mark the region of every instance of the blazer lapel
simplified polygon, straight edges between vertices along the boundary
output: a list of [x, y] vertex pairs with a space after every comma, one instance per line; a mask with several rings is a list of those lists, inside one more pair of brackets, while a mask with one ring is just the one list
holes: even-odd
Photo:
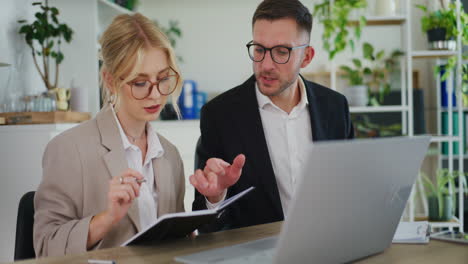
[[304, 82], [308, 100], [309, 101], [308, 108], [310, 115], [312, 131], [312, 140], [314, 141], [327, 140], [328, 120], [327, 116], [328, 110], [328, 104], [325, 98], [317, 94], [313, 88], [313, 83], [309, 82], [300, 76]]
[[260, 179], [259, 185], [264, 186], [264, 188], [267, 192], [273, 206], [278, 214], [284, 218], [277, 184], [270, 157], [260, 114], [258, 107], [258, 103], [255, 92], [255, 77], [253, 76], [243, 84], [238, 97], [238, 103], [243, 105], [238, 107], [239, 111], [231, 117], [237, 121], [242, 140], [245, 143], [246, 157], [255, 161], [251, 163], [253, 172], [249, 173], [254, 177], [259, 177]]
[[[97, 123], [101, 138], [101, 144], [110, 151], [103, 155], [103, 159], [109, 171], [110, 177], [113, 178], [119, 176], [122, 172], [128, 168], [128, 163], [125, 157], [122, 140], [120, 134], [117, 124], [110, 107], [105, 107], [96, 117]], [[135, 200], [128, 211], [128, 215], [138, 231], [140, 231], [140, 225], [138, 204]]]
[[171, 172], [170, 164], [165, 155], [158, 158], [153, 159], [153, 169], [155, 177], [155, 189], [157, 193], [157, 208], [158, 218], [165, 214], [170, 213], [171, 203], [172, 199], [174, 199], [169, 191], [170, 189], [167, 187], [171, 186], [171, 182], [172, 178], [167, 175]]

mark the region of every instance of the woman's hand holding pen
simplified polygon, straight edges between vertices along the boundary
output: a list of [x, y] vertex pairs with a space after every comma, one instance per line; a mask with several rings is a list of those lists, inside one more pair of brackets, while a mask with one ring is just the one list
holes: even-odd
[[127, 213], [135, 198], [139, 196], [141, 182], [144, 178], [139, 172], [132, 169], [128, 169], [119, 176], [114, 177], [110, 182], [109, 190], [108, 195], [108, 206], [107, 211], [108, 215], [112, 220], [112, 224], [114, 225], [120, 221]]
[[205, 167], [203, 171], [199, 169], [195, 171], [194, 175], [191, 175], [189, 179], [192, 185], [212, 203], [216, 203], [221, 200], [226, 189], [237, 182], [242, 172], [242, 169], [245, 163], [245, 155], [240, 154], [233, 160], [232, 165], [218, 158], [211, 158], [207, 160]]
[[141, 183], [145, 181], [141, 173], [131, 169], [127, 169], [119, 176], [114, 177], [110, 181], [108, 195], [108, 202], [106, 210], [94, 216], [93, 217], [90, 222], [87, 243], [87, 249], [91, 249], [97, 243], [126, 215], [135, 198], [139, 196], [140, 187]]

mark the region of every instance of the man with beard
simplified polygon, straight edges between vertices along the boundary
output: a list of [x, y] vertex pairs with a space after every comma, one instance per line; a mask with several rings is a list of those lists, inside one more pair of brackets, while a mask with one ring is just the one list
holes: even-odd
[[298, 0], [264, 0], [257, 8], [253, 16], [252, 25], [253, 40], [247, 44], [248, 55], [253, 62], [254, 75], [242, 84], [218, 96], [203, 107], [200, 120], [201, 140], [197, 147], [198, 163], [198, 169], [190, 178], [190, 182], [197, 188], [192, 210], [198, 210], [215, 207], [221, 202], [254, 185], [256, 189], [234, 204], [214, 223], [205, 227], [203, 231], [214, 231], [267, 223], [283, 220], [300, 176], [304, 174], [303, 170], [307, 161], [307, 147], [315, 141], [353, 138], [354, 134], [350, 118], [348, 104], [344, 96], [330, 89], [304, 79], [299, 73], [300, 69], [306, 67], [314, 57], [314, 49], [309, 44], [312, 25], [312, 16], [307, 8]]

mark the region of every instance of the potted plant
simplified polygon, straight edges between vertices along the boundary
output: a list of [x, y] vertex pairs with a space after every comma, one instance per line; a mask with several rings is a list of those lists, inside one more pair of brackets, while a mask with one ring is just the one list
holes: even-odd
[[352, 60], [353, 66], [349, 66], [343, 65], [339, 67], [344, 72], [340, 75], [348, 80], [350, 86], [346, 87], [344, 94], [345, 94], [349, 102], [349, 106], [366, 106], [368, 103], [368, 87], [365, 83], [365, 75], [371, 75], [371, 70], [367, 67], [363, 67], [361, 60], [354, 58]]
[[[363, 106], [369, 104], [375, 106], [382, 104], [386, 95], [390, 93], [390, 74], [395, 71], [398, 64], [398, 58], [404, 54], [399, 50], [395, 50], [387, 57], [385, 57], [385, 50], [376, 51], [372, 45], [366, 42], [363, 45], [362, 49], [364, 60], [368, 66], [364, 66], [362, 61], [356, 58], [352, 59], [352, 67], [344, 65], [340, 66], [340, 68], [343, 72], [341, 76], [348, 80], [350, 85], [345, 92], [352, 106]], [[363, 94], [365, 89], [366, 96], [361, 95]]]
[[349, 23], [349, 18], [352, 11], [365, 8], [367, 5], [367, 0], [336, 0], [331, 4], [330, 0], [325, 0], [315, 5], [313, 13], [324, 27], [324, 30], [322, 35], [324, 48], [329, 54], [329, 58], [333, 59], [336, 54], [344, 50], [349, 45], [353, 51], [354, 49], [354, 40], [350, 31], [354, 27], [354, 38], [359, 39], [361, 35], [362, 27], [366, 25], [366, 20], [364, 16], [361, 16], [358, 23]]
[[377, 106], [383, 104], [385, 96], [389, 94], [391, 90], [390, 80], [390, 76], [396, 69], [398, 65], [398, 59], [404, 54], [401, 50], [395, 49], [397, 50], [392, 51], [390, 55], [386, 57], [384, 50], [377, 51], [370, 43], [363, 43], [363, 56], [370, 64], [368, 72], [369, 72], [369, 80], [367, 83], [369, 90], [370, 105]]
[[451, 173], [446, 169], [439, 169], [436, 173], [436, 183], [434, 184], [426, 175], [422, 173], [422, 180], [427, 192], [427, 196], [429, 209], [429, 221], [448, 221], [452, 219], [454, 215], [457, 198], [456, 193], [458, 189], [455, 184], [456, 177], [462, 185], [464, 192], [468, 193], [465, 175], [455, 171]]
[[[417, 5], [415, 6], [425, 12], [425, 15], [421, 17], [421, 27], [423, 32], [426, 32], [429, 44], [429, 49], [443, 49], [456, 50], [456, 43], [454, 39], [458, 36], [457, 23], [457, 14], [456, 5], [452, 3], [447, 6], [449, 7], [441, 6], [444, 8], [430, 12], [427, 7], [422, 5]], [[462, 39], [464, 44], [468, 44], [468, 27], [465, 26], [468, 24], [468, 15], [462, 10], [464, 10], [460, 4], [460, 20], [462, 27]]]
[[[41, 1], [32, 3], [33, 6], [39, 6], [41, 10], [35, 14], [35, 19], [32, 23], [28, 24], [26, 20], [17, 21], [22, 25], [19, 30], [19, 34], [23, 35], [27, 44], [31, 49], [33, 59], [35, 66], [39, 73], [49, 93], [56, 97], [58, 88], [59, 70], [59, 65], [64, 61], [64, 56], [60, 48], [63, 41], [69, 43], [72, 39], [73, 32], [71, 28], [64, 23], [60, 23], [58, 19], [59, 11], [56, 7], [52, 7], [48, 5], [48, 0], [46, 0], [44, 5]], [[42, 57], [41, 63], [38, 57]], [[68, 108], [68, 103], [65, 107]]]

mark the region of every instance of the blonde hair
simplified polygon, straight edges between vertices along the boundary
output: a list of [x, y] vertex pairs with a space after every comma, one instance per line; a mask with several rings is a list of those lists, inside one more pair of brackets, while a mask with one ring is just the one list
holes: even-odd
[[[176, 70], [180, 77], [175, 90], [171, 95], [172, 103], [177, 115], [180, 116], [180, 111], [177, 105], [177, 101], [182, 89], [183, 81], [180, 71], [176, 63], [176, 56], [168, 38], [151, 20], [139, 13], [132, 14], [134, 15], [124, 14], [116, 16], [100, 38], [101, 52], [100, 57], [102, 61], [101, 76], [102, 98], [105, 106], [110, 103], [118, 107], [120, 100], [120, 90], [124, 84], [132, 80], [137, 75], [138, 65], [140, 65], [146, 49], [150, 47], [162, 49], [167, 56], [169, 66]], [[112, 84], [116, 89], [115, 98], [112, 98], [111, 92], [104, 79], [103, 72], [111, 74], [113, 78]]]

